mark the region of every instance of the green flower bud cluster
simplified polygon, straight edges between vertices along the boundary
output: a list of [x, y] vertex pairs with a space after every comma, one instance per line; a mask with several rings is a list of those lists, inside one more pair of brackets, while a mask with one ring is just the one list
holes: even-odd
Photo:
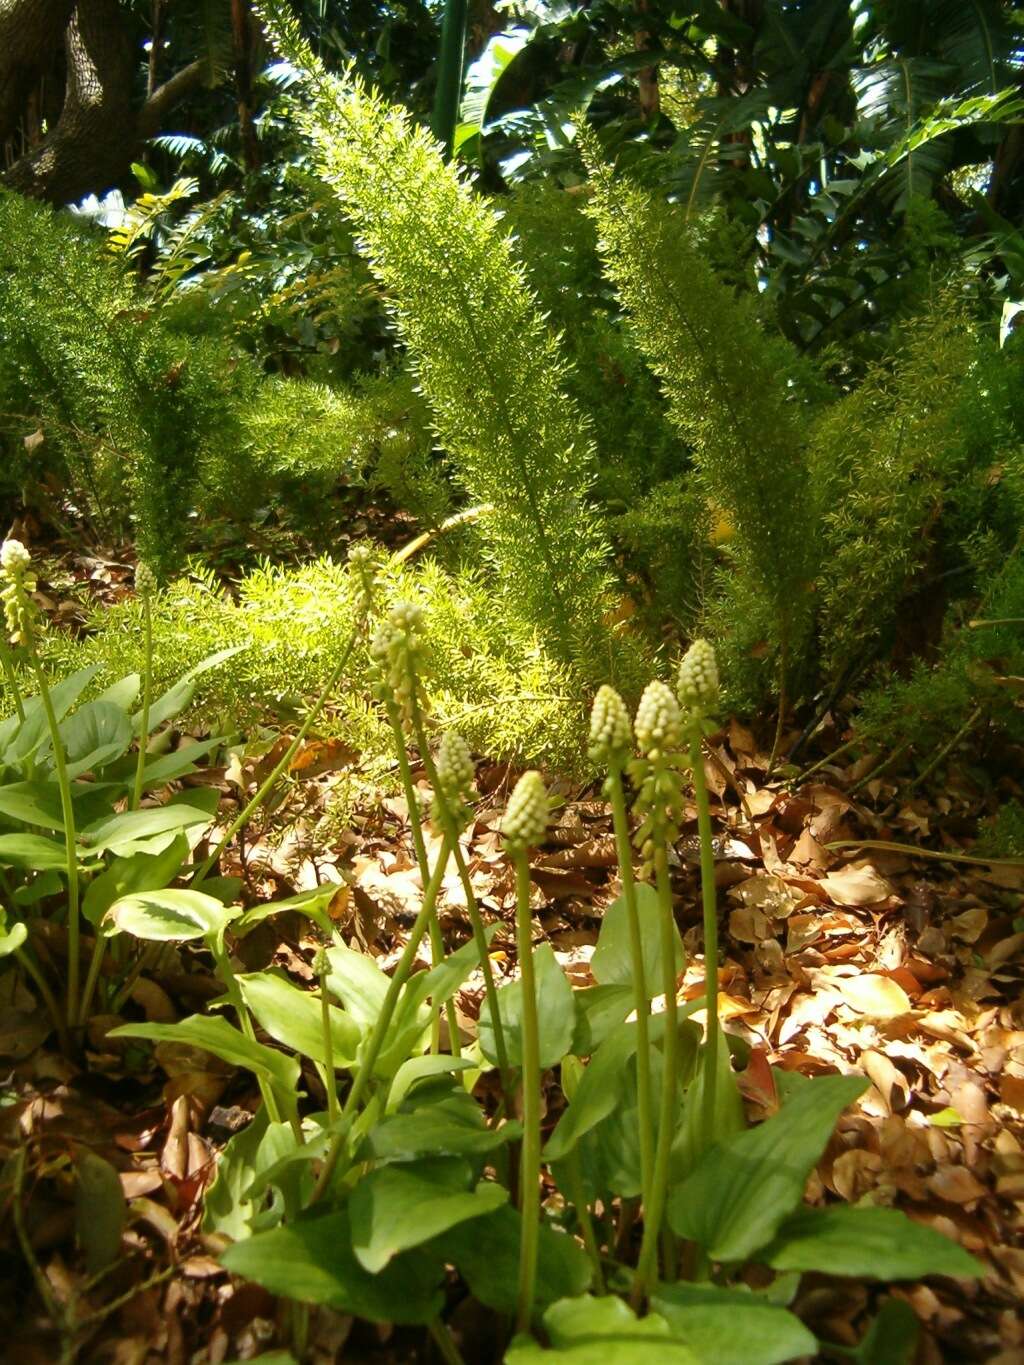
[[443, 824], [445, 815], [455, 818], [461, 828], [471, 819], [471, 805], [476, 796], [474, 784], [475, 771], [469, 747], [461, 735], [454, 731], [447, 731], [442, 738], [435, 761], [437, 785], [432, 804], [432, 818], [436, 824]]
[[543, 842], [549, 819], [549, 798], [542, 778], [539, 772], [532, 770], [523, 774], [517, 783], [509, 799], [501, 826], [501, 830], [507, 850], [513, 855], [525, 853], [528, 848]]
[[400, 601], [393, 605], [386, 621], [378, 626], [370, 642], [369, 650], [376, 674], [373, 686], [374, 697], [386, 703], [395, 702], [404, 720], [411, 722], [413, 699], [417, 699], [422, 710], [426, 708], [423, 693], [417, 694], [419, 666], [422, 658], [423, 608], [415, 603]]
[[719, 679], [717, 662], [713, 646], [707, 640], [699, 639], [692, 643], [680, 663], [677, 679], [677, 694], [680, 704], [685, 710], [699, 717], [714, 711], [719, 701]]
[[157, 591], [158, 585], [156, 576], [147, 562], [140, 560], [137, 565], [135, 576], [135, 586], [137, 595], [141, 597], [152, 597]]
[[10, 641], [14, 645], [24, 644], [30, 629], [34, 608], [30, 596], [37, 584], [31, 569], [31, 555], [20, 541], [8, 538], [0, 547], [0, 595]]
[[652, 874], [656, 851], [678, 837], [683, 801], [676, 751], [683, 737], [683, 717], [676, 699], [666, 684], [656, 680], [648, 685], [641, 698], [635, 720], [636, 737], [643, 757], [630, 764], [629, 771], [637, 791], [633, 809], [640, 818], [634, 837], [642, 859], [638, 874], [643, 878]]
[[632, 727], [626, 706], [618, 692], [607, 684], [599, 688], [592, 708], [589, 741], [589, 755], [594, 762], [603, 766], [622, 765], [628, 759], [632, 745]]
[[669, 687], [658, 679], [649, 683], [642, 695], [636, 714], [635, 728], [638, 745], [642, 753], [652, 759], [663, 753], [677, 749], [682, 741], [683, 719], [679, 706]]
[[369, 545], [364, 542], [356, 542], [349, 547], [347, 559], [351, 573], [355, 575], [358, 585], [356, 600], [357, 611], [363, 620], [368, 619], [373, 612], [380, 582], [376, 572], [378, 567], [375, 555]]

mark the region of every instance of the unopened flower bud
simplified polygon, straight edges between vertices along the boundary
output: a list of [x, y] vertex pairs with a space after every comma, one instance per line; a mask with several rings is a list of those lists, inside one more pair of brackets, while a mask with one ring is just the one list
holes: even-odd
[[24, 545], [16, 539], [6, 539], [0, 547], [0, 568], [6, 576], [17, 576], [27, 569], [31, 563], [31, 555]]
[[590, 758], [596, 763], [608, 765], [614, 761], [622, 762], [627, 755], [632, 745], [632, 729], [627, 709], [619, 693], [609, 685], [602, 685], [597, 692], [591, 714], [589, 745]]
[[699, 714], [705, 714], [714, 710], [719, 699], [719, 677], [714, 647], [707, 640], [699, 639], [693, 642], [681, 661], [678, 672], [677, 693], [681, 706], [686, 710]]
[[546, 832], [549, 816], [549, 800], [543, 780], [539, 772], [532, 770], [523, 774], [510, 796], [501, 827], [507, 849], [512, 853], [522, 853], [529, 847], [542, 843]]
[[641, 698], [635, 718], [635, 732], [640, 749], [647, 755], [679, 747], [682, 731], [682, 718], [679, 706], [671, 691], [663, 682], [656, 680], [648, 684]]
[[432, 817], [435, 823], [444, 825], [446, 819], [454, 818], [460, 826], [464, 826], [472, 816], [470, 805], [474, 798], [474, 766], [469, 748], [465, 740], [456, 731], [448, 731], [443, 736], [436, 758], [437, 789], [432, 805]]
[[34, 576], [31, 571], [31, 556], [23, 544], [16, 539], [7, 539], [0, 547], [0, 599], [10, 642], [15, 645], [24, 644], [31, 627], [33, 606], [30, 596], [36, 585]]
[[157, 590], [157, 578], [146, 561], [139, 561], [136, 568], [135, 581], [135, 586], [137, 594], [142, 597], [152, 596]]

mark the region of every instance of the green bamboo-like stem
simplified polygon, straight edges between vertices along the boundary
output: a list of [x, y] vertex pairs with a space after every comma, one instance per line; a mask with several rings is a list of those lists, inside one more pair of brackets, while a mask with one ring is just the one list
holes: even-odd
[[362, 620], [353, 631], [342, 655], [306, 716], [290, 745], [251, 799], [230, 825], [218, 844], [194, 873], [190, 885], [194, 890], [203, 882], [239, 830], [245, 826], [255, 812], [263, 803], [282, 775], [287, 770], [305, 738], [332, 693], [346, 666], [362, 629]]
[[847, 790], [847, 795], [852, 796], [896, 765], [903, 756], [913, 746], [910, 740], [904, 740], [897, 745], [887, 758], [883, 760], [854, 783]]
[[706, 1150], [714, 1141], [719, 1041], [718, 992], [718, 932], [714, 853], [708, 791], [705, 777], [700, 733], [696, 728], [690, 735], [689, 754], [693, 775], [698, 821], [704, 941], [706, 1017], [705, 1058], [703, 1072], [703, 1099], [701, 1119], [701, 1150]]
[[908, 795], [918, 789], [974, 727], [984, 714], [984, 708], [980, 706], [975, 708], [964, 723], [947, 743], [943, 745], [909, 785], [907, 789]]
[[152, 618], [151, 597], [149, 591], [142, 594], [144, 631], [144, 663], [142, 704], [135, 778], [131, 802], [129, 808], [136, 811], [141, 803], [147, 752], [152, 691]]
[[575, 1210], [581, 1236], [592, 1266], [592, 1289], [601, 1296], [607, 1292], [605, 1283], [601, 1254], [583, 1184], [578, 1147], [574, 1147], [564, 1159], [563, 1166], [566, 1176], [567, 1192]]
[[59, 789], [64, 827], [68, 892], [68, 967], [66, 1013], [69, 1028], [73, 1028], [78, 1017], [80, 970], [79, 955], [80, 947], [79, 883], [76, 832], [70, 780], [68, 776], [64, 750], [46, 676], [38, 657], [31, 626], [27, 625], [24, 631], [24, 642], [28, 658], [39, 687], [40, 700], [44, 710], [51, 739], [55, 771]]
[[662, 1078], [654, 1168], [649, 1206], [645, 1209], [642, 1245], [631, 1297], [634, 1305], [639, 1305], [650, 1295], [656, 1283], [658, 1243], [667, 1196], [671, 1147], [675, 1126], [678, 1091], [678, 1015], [676, 995], [676, 932], [669, 875], [666, 842], [663, 831], [654, 831], [654, 867], [660, 914], [660, 937], [665, 1005]]
[[512, 854], [516, 877], [517, 905], [516, 909], [517, 953], [521, 976], [522, 1003], [521, 1007], [523, 1096], [522, 1101], [523, 1133], [520, 1168], [520, 1198], [521, 1234], [517, 1308], [517, 1331], [528, 1332], [532, 1320], [535, 1295], [540, 1222], [540, 1163], [541, 1155], [540, 1124], [541, 1078], [539, 1054], [539, 1027], [533, 957], [529, 862], [524, 850]]
[[[412, 777], [401, 719], [396, 703], [390, 697], [385, 705], [392, 731], [403, 790], [406, 801], [414, 848], [422, 884], [425, 888], [429, 879], [429, 866], [418, 801]], [[429, 925], [432, 967], [439, 965], [445, 957], [443, 938], [436, 909]], [[453, 1056], [460, 1056], [457, 1017], [454, 1002], [449, 1000], [444, 1007], [449, 1029], [450, 1048]], [[431, 1041], [430, 1052], [436, 1055], [440, 1052], [440, 1010], [432, 1000]]]
[[793, 781], [793, 785], [800, 785], [813, 774], [851, 750], [860, 742], [860, 737], [856, 736], [842, 744], [823, 757], [801, 771]]
[[511, 1097], [510, 1077], [511, 1073], [503, 1027], [500, 1017], [495, 980], [484, 926], [460, 844], [457, 824], [439, 783], [436, 765], [430, 751], [421, 709], [414, 697], [412, 709], [414, 730], [418, 747], [441, 814], [443, 833], [451, 839], [455, 864], [467, 903], [467, 911], [484, 981], [485, 994], [491, 1016], [499, 1074], [506, 1099]]
[[369, 1085], [402, 989], [409, 977], [420, 945], [426, 934], [451, 852], [451, 840], [445, 836], [440, 853], [425, 891], [423, 903], [411, 929], [404, 949], [390, 981], [377, 1019], [340, 1115], [340, 1126], [318, 1178], [311, 1200], [312, 1205], [318, 1202], [328, 1188], [357, 1109]]
[[446, 0], [443, 16], [438, 64], [438, 75], [431, 124], [434, 135], [442, 145], [446, 159], [452, 156], [455, 129], [459, 118], [468, 13], [468, 0]]
[[25, 948], [15, 949], [15, 960], [34, 984], [53, 1022], [61, 1050], [65, 1055], [69, 1050], [69, 1040], [66, 1023], [59, 1004], [42, 971]]
[[329, 1124], [333, 1125], [339, 1116], [339, 1107], [337, 1091], [337, 1081], [334, 1064], [333, 1047], [333, 1038], [330, 1015], [330, 1005], [327, 987], [328, 966], [325, 955], [320, 954], [318, 977], [321, 1006], [321, 1024], [323, 1033], [325, 1085], [327, 1095]]
[[607, 788], [611, 802], [616, 849], [629, 928], [637, 1035], [637, 1089], [642, 1198], [645, 1209], [649, 1207], [654, 1166], [654, 1131], [649, 1042], [649, 1023], [650, 1005], [644, 959], [643, 938], [637, 902], [628, 819], [620, 764], [616, 763], [609, 768]]

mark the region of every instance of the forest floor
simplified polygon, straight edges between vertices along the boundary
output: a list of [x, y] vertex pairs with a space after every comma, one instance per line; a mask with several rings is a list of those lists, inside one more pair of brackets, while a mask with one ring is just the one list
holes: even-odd
[[[1024, 866], [938, 861], [902, 846], [961, 851], [985, 804], [966, 755], [927, 790], [911, 794], [895, 776], [863, 781], [866, 765], [825, 766], [800, 786], [768, 776], [768, 758], [750, 730], [734, 721], [709, 741], [706, 773], [713, 796], [722, 941], [721, 1018], [751, 1049], [740, 1082], [751, 1118], [773, 1111], [773, 1066], [805, 1073], [864, 1072], [873, 1085], [840, 1122], [808, 1193], [893, 1205], [955, 1238], [989, 1268], [979, 1283], [939, 1280], [895, 1287], [806, 1275], [795, 1308], [821, 1339], [852, 1347], [886, 1293], [909, 1301], [923, 1326], [918, 1361], [1024, 1362]], [[0, 1298], [1, 1355], [26, 1365], [49, 1365], [60, 1358], [117, 1365], [219, 1365], [285, 1347], [284, 1312], [264, 1290], [229, 1279], [200, 1225], [202, 1198], [221, 1146], [248, 1120], [259, 1099], [251, 1079], [200, 1053], [161, 1047], [144, 1063], [132, 1042], [107, 1038], [113, 1018], [94, 1018], [79, 1061], [60, 1056], [29, 996], [9, 993], [0, 1001], [0, 1155], [8, 1163], [10, 1208], [23, 1253], [0, 1251], [8, 1292]], [[334, 786], [357, 759], [342, 746], [311, 739], [296, 757], [286, 798], [231, 856], [253, 904], [334, 880], [331, 916], [346, 938], [390, 965], [422, 897], [403, 800], [367, 791], [329, 842], [317, 828]], [[610, 812], [594, 792], [555, 781], [561, 803], [550, 838], [532, 864], [536, 935], [548, 940], [574, 985], [585, 986], [603, 912], [617, 894]], [[482, 801], [464, 847], [484, 916], [502, 925], [492, 951], [500, 975], [514, 974], [514, 886], [494, 828], [514, 772], [487, 762], [477, 770]], [[116, 1166], [129, 1210], [122, 1255], [111, 1271], [90, 1280], [75, 1250], [76, 1217], [102, 1216], [102, 1200], [76, 1202], [73, 1160], [84, 1147]], [[202, 954], [184, 948], [139, 978], [128, 1013], [160, 1022], [194, 1012], [220, 991]], [[86, 599], [114, 600], [130, 591], [131, 567], [114, 557], [77, 555], [41, 589], [54, 618], [74, 628]], [[412, 1338], [319, 1309], [311, 1321], [311, 1360], [411, 1361]], [[688, 951], [680, 998], [700, 995], [703, 975], [695, 808], [681, 831], [673, 871], [677, 918]], [[239, 946], [247, 969], [277, 964], [298, 984], [311, 983], [314, 943], [305, 921], [288, 913], [266, 921]], [[454, 875], [445, 883], [442, 916], [450, 948], [469, 938], [461, 887]], [[258, 771], [209, 770], [200, 779], [222, 788], [226, 813]], [[457, 1000], [468, 1037], [480, 1008], [483, 982], [471, 978]], [[467, 1305], [452, 1323], [469, 1341], [480, 1328]], [[320, 1083], [311, 1071], [303, 1081], [315, 1097]]]

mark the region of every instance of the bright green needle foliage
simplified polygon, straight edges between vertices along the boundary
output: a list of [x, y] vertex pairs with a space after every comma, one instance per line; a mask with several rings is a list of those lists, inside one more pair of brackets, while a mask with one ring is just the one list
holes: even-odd
[[773, 632], [783, 674], [805, 638], [810, 619], [809, 586], [816, 564], [816, 515], [810, 490], [800, 407], [786, 381], [800, 364], [788, 344], [763, 332], [751, 302], [738, 297], [717, 277], [707, 259], [687, 237], [682, 218], [639, 186], [613, 174], [591, 138], [581, 129], [581, 140], [594, 187], [589, 209], [598, 225], [606, 267], [628, 312], [637, 342], [661, 381], [669, 402], [669, 416], [690, 444], [707, 500], [730, 522], [730, 550], [739, 578], [752, 585], [771, 608]]
[[491, 503], [496, 511], [480, 524], [509, 608], [543, 630], [555, 655], [594, 676], [608, 673], [601, 618], [609, 587], [606, 544], [598, 519], [586, 500], [592, 477], [592, 449], [585, 420], [565, 393], [565, 366], [497, 217], [461, 172], [445, 163], [437, 144], [402, 111], [367, 91], [358, 81], [329, 78], [317, 64], [280, 0], [267, 0], [260, 7], [277, 47], [310, 75], [311, 102], [300, 116], [322, 174], [357, 226], [374, 273], [390, 293], [396, 322], [407, 344], [439, 434], [460, 479], [475, 500]]

